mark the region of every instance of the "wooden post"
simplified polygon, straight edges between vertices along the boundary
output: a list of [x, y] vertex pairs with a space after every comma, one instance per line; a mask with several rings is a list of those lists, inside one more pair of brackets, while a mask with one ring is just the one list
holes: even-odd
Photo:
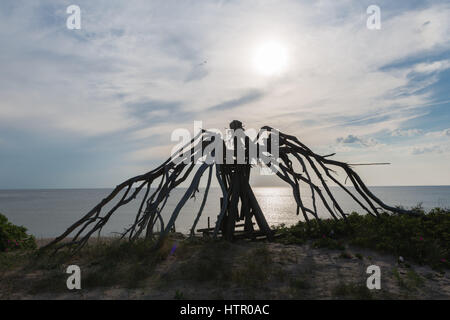
[[[250, 161], [250, 138], [246, 136], [244, 142], [245, 146], [239, 146], [240, 140], [235, 136], [233, 139], [233, 163], [228, 163], [221, 166], [222, 180], [224, 181], [227, 192], [229, 196], [227, 199], [221, 199], [221, 209], [227, 200], [227, 209], [221, 224], [221, 228], [223, 237], [228, 240], [233, 240], [236, 224], [239, 220], [244, 220], [244, 232], [253, 235], [254, 231], [252, 219], [253, 214], [259, 227], [260, 231], [270, 239], [272, 238], [272, 232], [252, 191], [249, 182], [251, 168]], [[245, 164], [237, 164], [238, 149], [243, 147], [245, 150]], [[238, 129], [242, 129], [242, 123], [238, 121], [234, 121], [230, 124], [230, 128], [234, 130]], [[240, 213], [239, 211], [239, 200], [241, 203]]]
[[225, 228], [225, 234], [224, 232], [225, 239], [232, 241], [235, 229], [236, 222], [238, 215], [239, 189], [240, 191], [239, 176], [234, 171], [232, 181], [232, 192], [231, 197], [228, 208], [228, 214], [226, 223]]
[[242, 167], [244, 173], [240, 177], [241, 190], [240, 191], [240, 197], [242, 205], [241, 206], [241, 213], [240, 218], [245, 221], [244, 224], [244, 231], [252, 234], [254, 230], [252, 220], [252, 213], [246, 188], [249, 186], [249, 180], [250, 166], [248, 164]]
[[269, 226], [258, 203], [256, 198], [250, 186], [248, 186], [247, 191], [248, 197], [253, 210], [252, 210], [255, 217], [257, 223], [261, 231], [264, 232], [269, 240], [272, 240], [272, 231]]

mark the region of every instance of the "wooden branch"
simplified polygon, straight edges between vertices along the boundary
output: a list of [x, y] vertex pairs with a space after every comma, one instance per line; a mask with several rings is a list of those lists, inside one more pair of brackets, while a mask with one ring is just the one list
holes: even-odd
[[[375, 196], [351, 167], [366, 165], [386, 165], [390, 163], [363, 163], [349, 164], [330, 159], [335, 153], [322, 156], [315, 153], [294, 136], [285, 134], [265, 125], [260, 130], [255, 140], [251, 141], [249, 137], [242, 139], [234, 139], [234, 156], [231, 164], [202, 164], [196, 168], [195, 160], [201, 158], [207, 146], [214, 142], [215, 138], [214, 134], [202, 129], [191, 141], [180, 148], [159, 166], [155, 169], [129, 179], [120, 184], [105, 198], [63, 233], [48, 244], [42, 250], [52, 248], [56, 251], [69, 246], [75, 252], [84, 247], [94, 232], [100, 232], [119, 208], [134, 200], [145, 189], [144, 193], [132, 225], [122, 233], [122, 238], [127, 236], [129, 241], [135, 241], [145, 232], [146, 239], [155, 237], [154, 229], [158, 222], [161, 226], [157, 243], [159, 246], [173, 227], [185, 203], [198, 192], [199, 184], [204, 172], [209, 168], [208, 179], [203, 199], [190, 231], [192, 237], [205, 207], [211, 185], [213, 165], [216, 167], [216, 177], [222, 192], [222, 203], [215, 227], [210, 228], [215, 239], [221, 229], [225, 239], [233, 240], [237, 221], [244, 220], [244, 235], [252, 238], [256, 236], [252, 221], [253, 215], [260, 230], [268, 239], [272, 239], [273, 235], [249, 183], [250, 171], [249, 143], [255, 144], [258, 152], [260, 148], [258, 141], [262, 131], [271, 131], [266, 141], [268, 157], [275, 161], [267, 166], [276, 170], [276, 175], [290, 186], [297, 205], [297, 215], [301, 212], [308, 225], [311, 217], [320, 222], [317, 205], [320, 201], [333, 219], [346, 219], [346, 215], [329, 186], [327, 179], [331, 180], [365, 211], [369, 214], [378, 216], [381, 209], [394, 213], [405, 214], [416, 214], [409, 211], [387, 205]], [[161, 213], [165, 207], [173, 190], [188, 179], [192, 179], [183, 197], [177, 204], [166, 226]], [[337, 170], [343, 170], [355, 189], [354, 193], [336, 178]], [[275, 160], [269, 144], [275, 133], [279, 135], [279, 158]], [[313, 209], [306, 207], [302, 190], [304, 183], [310, 189]], [[245, 152], [246, 164], [237, 164], [237, 150], [242, 147]], [[292, 160], [296, 160], [301, 167], [302, 172], [296, 172]], [[117, 201], [106, 214], [102, 215], [102, 209]], [[156, 190], [150, 187], [160, 178]], [[71, 240], [65, 241], [71, 234], [76, 234]], [[208, 156], [214, 158], [214, 148]], [[239, 125], [240, 121], [234, 121], [233, 125]], [[223, 159], [228, 160], [225, 152]], [[225, 140], [220, 143], [225, 147]], [[138, 186], [131, 192], [134, 185]]]

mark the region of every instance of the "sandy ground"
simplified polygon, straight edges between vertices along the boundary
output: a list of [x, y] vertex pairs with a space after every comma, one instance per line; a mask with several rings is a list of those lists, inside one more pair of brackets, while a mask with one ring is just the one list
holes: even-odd
[[[155, 271], [156, 275], [144, 280], [138, 288], [129, 288], [114, 286], [69, 291], [67, 290], [47, 291], [45, 287], [39, 292], [30, 294], [25, 283], [31, 283], [43, 275], [41, 270], [18, 275], [16, 270], [0, 274], [0, 299], [171, 299], [178, 298], [199, 300], [210, 299], [363, 299], [371, 298], [378, 299], [450, 299], [450, 278], [448, 272], [437, 272], [426, 266], [422, 266], [409, 262], [398, 264], [398, 257], [378, 253], [371, 250], [349, 247], [346, 251], [349, 255], [343, 256], [341, 250], [317, 249], [307, 244], [302, 246], [261, 242], [239, 242], [232, 245], [231, 249], [226, 250], [224, 260], [229, 262], [232, 269], [237, 270], [249, 264], [255, 250], [265, 248], [271, 261], [265, 281], [256, 286], [249, 286], [241, 281], [223, 284], [212, 281], [194, 281], [189, 274], [179, 274], [180, 266], [187, 263], [194, 263], [201, 253], [201, 248], [188, 258], [182, 259], [176, 254], [170, 256], [159, 264]], [[381, 267], [381, 290], [366, 290], [367, 268], [370, 264]], [[21, 285], [15, 285], [14, 281], [20, 278]], [[350, 286], [356, 290], [345, 290]], [[178, 273], [177, 277], [171, 276]]]

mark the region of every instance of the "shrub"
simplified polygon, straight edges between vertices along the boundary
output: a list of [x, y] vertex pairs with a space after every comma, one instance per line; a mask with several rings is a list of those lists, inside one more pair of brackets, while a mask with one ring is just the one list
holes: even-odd
[[361, 300], [369, 300], [373, 299], [373, 297], [371, 292], [365, 285], [350, 283], [351, 284], [341, 283], [334, 288], [333, 287], [332, 294], [337, 298], [347, 298]]
[[183, 292], [179, 291], [181, 290], [176, 290], [174, 298], [176, 300], [184, 300], [185, 298]]
[[0, 214], [0, 252], [6, 252], [21, 249], [36, 249], [36, 244], [34, 236], [26, 234], [27, 229], [21, 226], [17, 226], [9, 222], [7, 218], [4, 215]]
[[378, 217], [353, 213], [347, 217], [347, 223], [343, 220], [335, 221], [331, 219], [323, 220], [321, 222], [311, 221], [309, 226], [304, 222], [300, 222], [296, 225], [289, 227], [281, 226], [276, 229], [280, 237], [279, 241], [288, 244], [302, 244], [311, 239], [315, 247], [326, 247], [334, 249], [343, 249], [342, 241], [361, 247], [373, 249], [408, 258], [422, 264], [428, 264], [438, 269], [450, 267], [450, 211], [437, 208], [432, 210], [426, 214], [419, 208], [413, 209], [419, 216], [391, 214], [383, 213]]

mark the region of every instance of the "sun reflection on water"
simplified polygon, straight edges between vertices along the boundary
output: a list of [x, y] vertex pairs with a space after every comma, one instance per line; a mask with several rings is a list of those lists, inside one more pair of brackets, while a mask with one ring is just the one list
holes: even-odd
[[287, 225], [295, 224], [300, 220], [300, 216], [297, 216], [295, 212], [296, 204], [292, 194], [292, 190], [288, 188], [270, 187], [265, 187], [261, 188], [254, 188], [255, 194], [267, 220], [270, 225], [278, 225], [283, 223]]

